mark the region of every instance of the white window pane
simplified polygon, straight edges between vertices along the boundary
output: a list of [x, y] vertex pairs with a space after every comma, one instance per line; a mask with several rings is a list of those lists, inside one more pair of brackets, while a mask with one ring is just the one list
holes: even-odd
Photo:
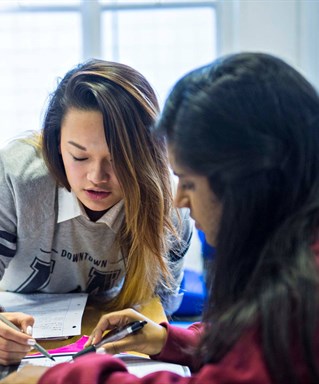
[[199, 8], [122, 11], [113, 14], [113, 20], [108, 11], [103, 12], [102, 27], [102, 47], [103, 57], [125, 63], [139, 70], [152, 84], [159, 95], [160, 103], [163, 103], [169, 90], [179, 77], [197, 66], [206, 64], [216, 58], [216, 51], [215, 12], [213, 8], [204, 7]]
[[[147, 0], [100, 0], [99, 2], [103, 5], [114, 5], [114, 4], [131, 6], [136, 5], [142, 5], [140, 4], [147, 5], [154, 5], [159, 6], [162, 4], [166, 5], [169, 4], [174, 4], [179, 3], [186, 4], [184, 3], [192, 4], [196, 4], [197, 0]], [[217, 2], [213, 0], [209, 3], [213, 3]], [[86, 1], [88, 0], [83, 0]]]
[[48, 6], [70, 6], [79, 5], [81, 2], [81, 0], [0, 0], [0, 10], [3, 6], [3, 8], [8, 7], [13, 7], [17, 8], [21, 7], [21, 8], [29, 6], [39, 6], [43, 7]]
[[45, 103], [49, 94], [53, 91], [57, 83], [57, 78], [64, 75], [66, 71], [81, 61], [81, 28], [80, 17], [78, 13], [33, 13], [26, 12], [22, 13], [0, 13], [0, 115], [0, 146], [9, 138], [27, 130], [33, 130], [41, 127]]

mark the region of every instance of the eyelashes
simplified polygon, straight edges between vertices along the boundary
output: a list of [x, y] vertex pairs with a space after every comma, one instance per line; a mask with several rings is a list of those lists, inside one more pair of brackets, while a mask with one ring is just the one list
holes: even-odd
[[88, 159], [86, 158], [78, 158], [74, 156], [72, 156], [73, 158], [73, 160], [81, 162], [82, 161], [84, 161]]
[[190, 190], [194, 190], [195, 188], [195, 184], [192, 182], [186, 182], [188, 181], [180, 183], [180, 187], [183, 191]]
[[[77, 157], [73, 155], [71, 155], [74, 161], [84, 161], [88, 159], [88, 157]], [[111, 158], [109, 161], [108, 159], [109, 164], [113, 165], [112, 164], [113, 162]]]

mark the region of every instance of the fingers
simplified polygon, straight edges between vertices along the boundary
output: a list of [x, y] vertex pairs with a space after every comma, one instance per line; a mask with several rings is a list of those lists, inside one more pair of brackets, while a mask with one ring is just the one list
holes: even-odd
[[118, 341], [104, 344], [97, 352], [100, 353], [104, 353], [117, 354], [121, 352], [133, 351], [143, 353], [149, 355], [159, 354], [166, 342], [167, 334], [166, 328], [156, 323], [137, 312], [131, 309], [127, 309], [125, 310], [111, 313], [103, 316], [100, 320], [92, 334], [87, 346], [91, 341], [94, 345], [101, 340], [101, 336], [105, 329], [113, 329], [114, 327], [118, 327], [133, 321], [146, 320], [147, 324], [142, 329], [131, 335], [129, 335]]
[[124, 325], [130, 322], [134, 321], [145, 320], [149, 322], [150, 320], [138, 312], [130, 308], [110, 313], [102, 316], [91, 334], [85, 346], [86, 347], [92, 344], [96, 344], [101, 340], [103, 335], [106, 330], [110, 330]]
[[115, 355], [120, 353], [121, 351], [121, 347], [117, 346], [117, 344], [115, 343], [110, 343], [111, 349], [109, 352], [107, 352], [107, 349], [101, 348], [103, 349], [103, 353], [108, 353]]
[[[17, 363], [30, 351], [32, 347], [35, 343], [35, 341], [31, 336], [17, 330], [13, 329], [9, 326], [1, 321], [0, 322], [0, 365], [7, 365]], [[32, 317], [28, 315], [21, 313], [2, 313], [3, 317], [4, 316], [13, 323], [19, 328], [27, 330], [28, 326], [32, 325], [34, 321]]]
[[106, 354], [106, 353], [114, 355], [114, 354], [118, 354], [122, 352], [133, 351], [144, 353], [145, 351], [140, 349], [144, 348], [143, 347], [143, 339], [141, 338], [137, 338], [138, 334], [135, 334], [133, 338], [133, 336], [128, 336], [124, 339], [114, 342], [104, 344], [101, 348], [99, 348], [96, 352], [100, 354]]
[[1, 314], [6, 317], [6, 318], [17, 326], [23, 332], [30, 335], [30, 331], [32, 336], [32, 329], [34, 324], [34, 320], [33, 316], [19, 312], [5, 312]]
[[28, 342], [24, 344], [19, 344], [15, 342], [5, 339], [1, 338], [0, 341], [0, 364], [3, 365], [7, 365], [14, 364], [20, 362], [23, 357], [33, 348], [29, 345]]
[[150, 320], [145, 317], [145, 316], [131, 308], [130, 308], [119, 311], [113, 312], [112, 312], [103, 316], [102, 316], [95, 329], [99, 331], [102, 331], [102, 333], [107, 329], [113, 329], [113, 328], [122, 326], [130, 322], [135, 321], [146, 320], [146, 321]]

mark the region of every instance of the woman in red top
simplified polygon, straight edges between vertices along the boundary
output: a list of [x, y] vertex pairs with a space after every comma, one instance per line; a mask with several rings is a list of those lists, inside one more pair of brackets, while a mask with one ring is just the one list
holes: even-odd
[[[319, 383], [318, 278], [316, 255], [318, 248], [317, 237], [319, 202], [319, 98], [314, 88], [295, 70], [278, 58], [260, 53], [242, 53], [228, 56], [195, 70], [180, 80], [174, 88], [166, 104], [157, 128], [167, 137], [171, 166], [180, 180], [175, 204], [180, 207], [189, 207], [197, 226], [205, 232], [207, 241], [216, 248], [216, 262], [207, 274], [210, 278], [208, 302], [203, 316], [204, 327], [196, 324], [186, 330], [166, 324], [159, 325], [149, 321], [143, 330], [118, 342], [105, 345], [103, 351], [111, 353], [132, 349], [149, 354], [152, 358], [188, 364], [193, 372], [192, 378], [183, 378], [168, 372], [157, 372], [140, 379], [128, 373], [123, 363], [109, 355], [92, 354], [79, 358], [72, 364], [65, 363], [49, 369], [33, 367], [10, 376], [0, 383], [78, 384], [181, 383], [203, 384], [242, 383], [260, 384], [273, 383]], [[138, 312], [128, 309], [101, 317], [89, 342], [99, 342], [103, 331], [133, 320], [144, 319]]]

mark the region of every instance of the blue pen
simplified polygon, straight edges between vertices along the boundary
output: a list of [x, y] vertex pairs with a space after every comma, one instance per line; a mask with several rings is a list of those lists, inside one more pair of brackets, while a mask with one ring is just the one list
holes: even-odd
[[73, 359], [77, 358], [78, 357], [91, 352], [95, 352], [97, 349], [105, 344], [110, 342], [117, 341], [129, 335], [138, 331], [144, 327], [147, 323], [147, 321], [136, 321], [126, 324], [125, 326], [114, 329], [109, 332], [103, 337], [101, 341], [96, 344], [90, 346], [86, 348], [74, 355], [73, 354]]

